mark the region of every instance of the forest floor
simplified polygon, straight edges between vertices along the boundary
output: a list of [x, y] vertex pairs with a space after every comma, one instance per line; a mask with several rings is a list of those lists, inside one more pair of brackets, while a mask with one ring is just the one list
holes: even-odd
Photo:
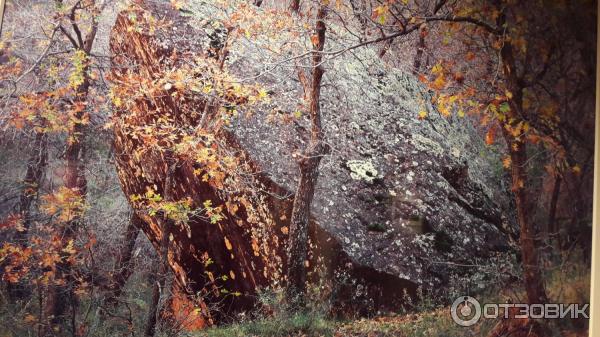
[[[318, 336], [337, 337], [430, 337], [439, 336], [450, 337], [488, 336], [500, 322], [500, 319], [480, 319], [478, 323], [470, 327], [461, 327], [452, 320], [449, 306], [431, 306], [419, 308], [412, 313], [402, 314], [391, 314], [370, 318], [342, 321], [329, 320], [316, 313], [302, 314], [277, 314], [273, 316], [225, 326], [211, 328], [197, 332], [191, 336], [204, 337], [314, 337]], [[553, 303], [589, 303], [590, 269], [578, 267], [574, 269], [567, 268], [548, 275], [546, 288], [549, 297]], [[541, 322], [545, 324], [550, 337], [556, 336], [571, 337], [587, 336], [588, 321], [584, 319], [566, 319]], [[499, 303], [498, 291], [493, 295], [482, 295], [481, 303]], [[521, 289], [509, 289], [515, 299], [523, 298], [525, 292]]]
[[[450, 300], [434, 302], [426, 296], [414, 302], [414, 307], [402, 313], [386, 313], [374, 317], [340, 320], [330, 318], [326, 305], [322, 303], [309, 303], [309, 309], [304, 311], [285, 310], [278, 302], [268, 298], [260, 301], [270, 310], [262, 310], [269, 313], [255, 313], [250, 317], [236, 319], [236, 323], [192, 331], [184, 331], [180, 328], [157, 329], [156, 337], [332, 337], [470, 337], [478, 336], [487, 337], [498, 337], [507, 335], [491, 335], [494, 328], [501, 323], [500, 319], [480, 319], [478, 323], [470, 327], [459, 326], [451, 319]], [[123, 297], [122, 303], [128, 303], [120, 314], [109, 317], [96, 317], [95, 310], [88, 311], [90, 324], [86, 326], [86, 333], [79, 335], [90, 337], [123, 336], [142, 336], [145, 327], [151, 286], [139, 272], [128, 282], [127, 295]], [[555, 266], [552, 272], [546, 274], [546, 290], [551, 303], [589, 303], [590, 285], [590, 270], [579, 257], [570, 259], [570, 263], [563, 263]], [[35, 325], [37, 308], [34, 301], [21, 307], [10, 306], [0, 295], [0, 337], [11, 337], [37, 335]], [[557, 320], [546, 320], [541, 323], [548, 327], [548, 333], [537, 337], [587, 337], [588, 319], [566, 319]], [[514, 303], [522, 303], [525, 293], [517, 281], [500, 288], [496, 285], [491, 285], [489, 290], [472, 295], [481, 303], [506, 303], [509, 299]], [[123, 324], [123, 318], [129, 315], [130, 325]], [[88, 308], [91, 301], [81, 303], [81, 308]], [[528, 336], [524, 335], [509, 335], [513, 337]]]

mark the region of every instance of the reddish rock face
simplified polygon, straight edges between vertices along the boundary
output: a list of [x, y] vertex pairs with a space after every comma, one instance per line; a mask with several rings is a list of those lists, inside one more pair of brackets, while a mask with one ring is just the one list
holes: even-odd
[[[142, 229], [160, 251], [162, 235], [168, 236], [168, 262], [182, 287], [193, 294], [199, 293], [208, 303], [221, 305], [224, 310], [248, 310], [255, 303], [256, 289], [276, 285], [281, 278], [283, 264], [281, 239], [283, 234], [280, 229], [284, 224], [277, 220], [284, 214], [277, 214], [278, 209], [287, 212], [288, 201], [284, 200], [278, 204], [260, 203], [254, 198], [265, 198], [255, 194], [247, 195], [242, 189], [228, 194], [218, 190], [195, 174], [200, 167], [195, 163], [173, 152], [171, 143], [150, 147], [147, 140], [134, 136], [139, 128], [148, 127], [159, 128], [164, 125], [185, 129], [196, 126], [205, 104], [204, 100], [187, 97], [182, 100], [175, 99], [166, 92], [136, 99], [134, 110], [120, 110], [115, 113], [115, 147], [118, 172], [124, 192], [145, 222]], [[181, 65], [176, 61], [182, 57], [203, 57], [201, 51], [190, 51], [187, 46], [177, 45], [168, 40], [175, 26], [181, 28], [181, 20], [168, 8], [152, 7], [150, 11], [140, 8], [134, 8], [119, 15], [112, 33], [111, 50], [115, 57], [113, 79], [116, 86], [122, 81], [131, 81], [133, 73], [142, 80], [157, 81], [164, 75], [165, 71]], [[158, 214], [151, 216], [148, 210], [131, 200], [132, 196], [145, 194], [149, 189], [167, 201], [191, 200], [190, 209], [200, 209], [208, 199], [215, 207], [232, 204], [224, 213], [224, 218], [217, 223], [212, 223], [201, 214], [192, 215], [184, 226]], [[226, 132], [221, 131], [214, 135], [241, 160], [241, 170], [251, 175], [254, 184], [270, 189], [269, 182], [257, 177], [251, 161], [242, 161], [246, 154]], [[149, 32], [149, 15], [173, 21], [153, 34]], [[161, 121], [163, 117], [169, 118], [167, 122]], [[180, 138], [183, 134], [172, 135]], [[191, 104], [195, 108], [187, 109]]]
[[[116, 163], [122, 187], [132, 206], [144, 221], [142, 229], [158, 250], [168, 245], [168, 262], [179, 284], [188, 294], [200, 296], [213, 318], [225, 317], [232, 313], [252, 309], [260, 289], [281, 287], [285, 281], [287, 228], [292, 204], [292, 194], [265, 177], [234, 135], [223, 128], [211, 130], [209, 135], [196, 132], [207, 103], [202, 97], [191, 95], [175, 95], [169, 85], [161, 85], [159, 90], [144, 87], [149, 83], [158, 83], [171, 72], [198, 58], [205, 58], [200, 41], [207, 35], [187, 24], [185, 19], [167, 5], [150, 2], [135, 6], [119, 14], [112, 32], [110, 41], [114, 70], [111, 78], [115, 92], [130, 96], [127, 103], [117, 107], [114, 117]], [[313, 222], [311, 226], [311, 248], [309, 264], [314, 280], [319, 276], [327, 284], [340, 304], [336, 309], [350, 311], [399, 306], [405, 288], [414, 289], [413, 283], [355, 262], [347, 255], [334, 237]], [[203, 163], [176, 149], [178, 144], [188, 141], [192, 137], [202, 146], [213, 149], [216, 154], [232, 158], [235, 167], [216, 182], [201, 173], [207, 170]], [[203, 210], [208, 199], [214, 207], [222, 207], [222, 219], [211, 222], [204, 212], [191, 212], [185, 221], [175, 221], [163, 212], [153, 212], [138, 200], [150, 190], [165, 202], [187, 201], [190, 210]], [[146, 128], [166, 131], [158, 136], [143, 133]], [[360, 300], [354, 296], [356, 287], [363, 289]], [[195, 38], [182, 40], [181, 33]]]

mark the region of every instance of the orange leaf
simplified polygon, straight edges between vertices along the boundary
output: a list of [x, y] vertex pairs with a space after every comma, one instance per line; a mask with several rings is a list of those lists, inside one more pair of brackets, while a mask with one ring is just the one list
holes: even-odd
[[490, 128], [487, 132], [485, 136], [485, 141], [487, 145], [491, 145], [494, 143], [495, 137], [495, 128]]
[[313, 46], [317, 46], [319, 41], [319, 39], [318, 35], [314, 34], [313, 36], [312, 34], [310, 38], [313, 45]]

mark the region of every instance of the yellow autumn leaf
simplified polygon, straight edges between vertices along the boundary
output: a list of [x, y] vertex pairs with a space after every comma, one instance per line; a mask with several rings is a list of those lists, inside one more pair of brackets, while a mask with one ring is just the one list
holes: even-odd
[[386, 18], [386, 14], [388, 11], [388, 6], [386, 5], [382, 5], [377, 7], [373, 10], [373, 15], [372, 15], [374, 19], [377, 19], [378, 23], [382, 25], [385, 24]]
[[446, 80], [442, 73], [433, 81], [432, 86], [434, 88], [439, 90], [444, 88], [446, 84]]
[[176, 0], [171, 0], [170, 2], [172, 7], [177, 10], [180, 10], [183, 6], [183, 2]]
[[447, 105], [443, 104], [438, 106], [438, 109], [443, 116], [448, 117], [452, 114], [451, 113], [450, 109]]
[[36, 321], [36, 317], [35, 316], [31, 314], [27, 314], [24, 318], [24, 322], [27, 323], [31, 323], [35, 321]]
[[251, 244], [252, 246], [253, 252], [255, 256], [259, 256], [260, 254], [259, 248], [260, 250], [260, 248], [256, 240], [254, 239], [253, 239]]
[[229, 240], [225, 237], [224, 239], [226, 248], [228, 249], [226, 250], [232, 250], [233, 246], [232, 248], [232, 245]]
[[62, 251], [68, 254], [73, 254], [77, 251], [74, 248], [74, 243], [72, 238], [68, 243], [66, 247], [62, 249]]
[[262, 100], [268, 97], [268, 94], [266, 90], [262, 88], [260, 89], [259, 89], [257, 97], [260, 100]]
[[512, 161], [510, 157], [509, 156], [505, 156], [507, 157], [504, 157], [502, 161], [503, 167], [507, 169], [511, 167]]

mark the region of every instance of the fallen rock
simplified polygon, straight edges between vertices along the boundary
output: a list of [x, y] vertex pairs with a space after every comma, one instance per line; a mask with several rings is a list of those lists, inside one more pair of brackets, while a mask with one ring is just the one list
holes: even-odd
[[[311, 279], [324, 285], [339, 311], [364, 314], [378, 310], [396, 310], [404, 304], [405, 294], [414, 294], [418, 286], [426, 291], [443, 288], [453, 272], [465, 273], [459, 266], [479, 257], [487, 258], [491, 252], [510, 250], [509, 237], [514, 230], [509, 217], [502, 215], [503, 192], [498, 177], [488, 173], [490, 162], [499, 162], [492, 151], [485, 147], [475, 129], [465, 120], [442, 117], [430, 102], [430, 95], [416, 79], [382, 63], [370, 49], [337, 58], [326, 73], [326, 80], [337, 85], [324, 87], [323, 99], [324, 121], [328, 143], [333, 145], [332, 155], [324, 159], [312, 211], [310, 261]], [[159, 251], [167, 247], [168, 262], [181, 288], [204, 301], [209, 319], [225, 319], [233, 313], [253, 309], [260, 289], [281, 287], [285, 281], [287, 229], [289, 222], [297, 169], [290, 154], [292, 143], [281, 139], [297, 139], [294, 126], [266, 124], [261, 114], [233, 121], [233, 126], [216, 129], [209, 135], [199, 133], [198, 126], [203, 122], [208, 102], [202, 95], [180, 94], [175, 85], [160, 81], [197, 60], [213, 57], [207, 46], [214, 46], [214, 37], [166, 4], [150, 1], [135, 5], [119, 14], [112, 32], [110, 41], [114, 70], [111, 76], [115, 97], [130, 95], [127, 103], [117, 107], [114, 117], [116, 163], [122, 187], [131, 204], [144, 221], [143, 230]], [[235, 164], [235, 169], [218, 179], [200, 174], [212, 168], [176, 149], [189, 143], [191, 138], [198, 147], [213, 149], [217, 156], [228, 156]], [[212, 218], [203, 213], [189, 212], [185, 221], [174, 221], [165, 209], [152, 210], [142, 201], [157, 197], [162, 201], [196, 210], [221, 207], [219, 218]], [[273, 88], [273, 101], [291, 90], [298, 90], [297, 84], [288, 83]], [[253, 69], [239, 57], [227, 65], [239, 71]], [[160, 139], [145, 133], [148, 128], [165, 131]], [[417, 120], [418, 111], [425, 107], [429, 116], [424, 120]]]

